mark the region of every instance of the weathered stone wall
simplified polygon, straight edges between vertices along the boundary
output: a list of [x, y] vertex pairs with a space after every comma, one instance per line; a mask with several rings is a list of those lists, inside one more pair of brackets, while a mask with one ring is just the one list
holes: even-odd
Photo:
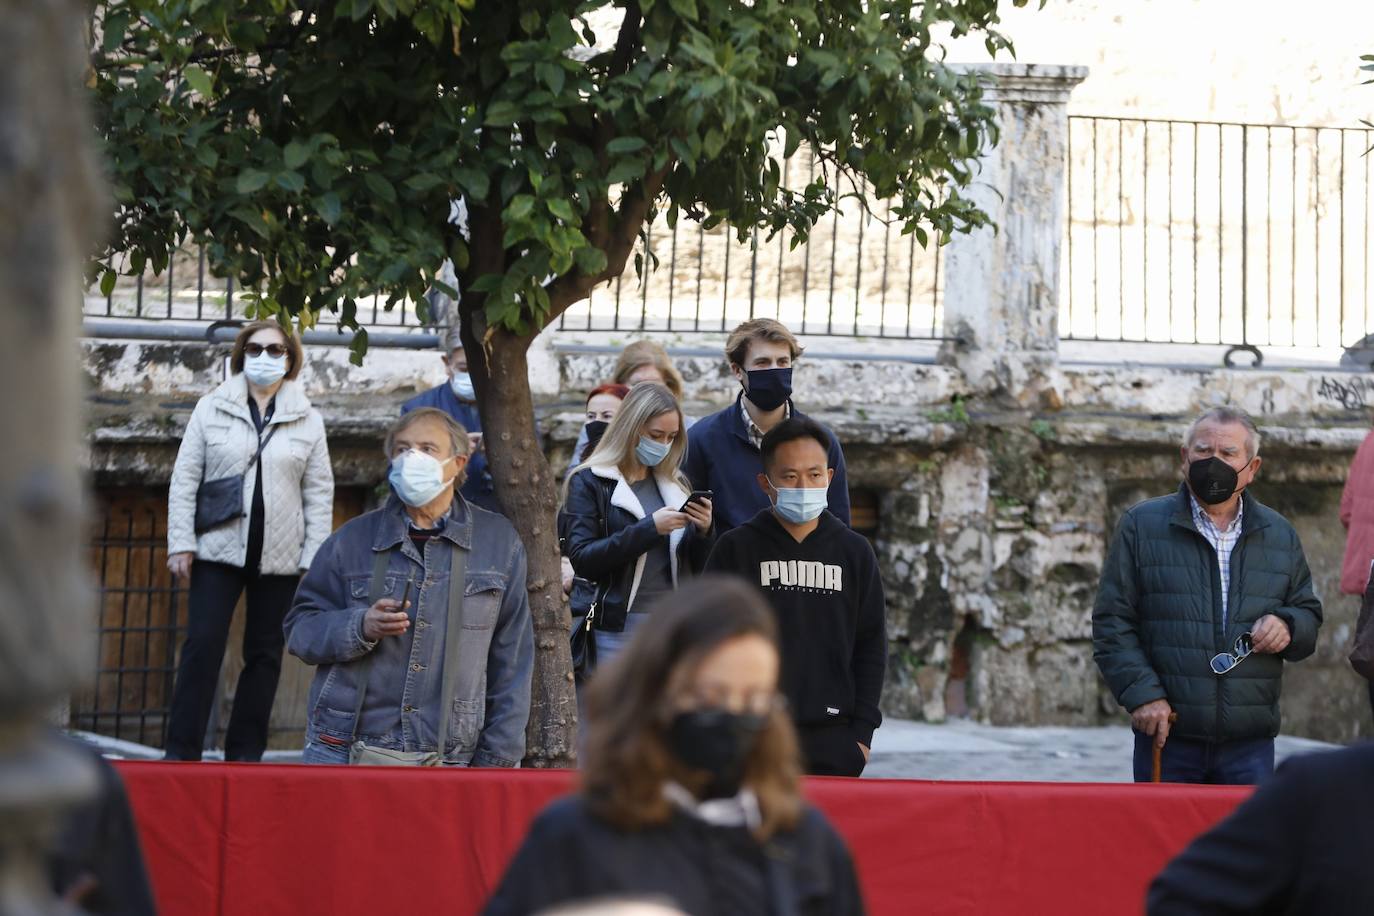
[[[1327, 614], [1318, 655], [1289, 669], [1285, 694], [1286, 731], [1335, 741], [1373, 733], [1363, 684], [1344, 660], [1359, 602], [1337, 591], [1344, 539], [1336, 511], [1347, 465], [1368, 425], [1364, 391], [1374, 390], [1374, 377], [1316, 372], [1059, 367], [1047, 374], [1043, 399], [1059, 408], [1015, 409], [972, 388], [956, 368], [876, 357], [863, 360], [827, 358], [815, 341], [796, 372], [797, 404], [836, 429], [845, 445], [852, 488], [877, 494], [880, 520], [875, 542], [887, 588], [891, 665], [884, 703], [887, 713], [932, 721], [963, 714], [996, 724], [1096, 724], [1121, 718], [1101, 683], [1091, 657], [1090, 608], [1108, 539], [1120, 512], [1140, 499], [1169, 492], [1178, 485], [1178, 438], [1189, 417], [1211, 404], [1234, 403], [1260, 416], [1266, 439], [1256, 496], [1288, 516], [1300, 531]], [[222, 379], [222, 364], [203, 346], [86, 341], [82, 356], [89, 381], [89, 461], [97, 485], [165, 486], [181, 432], [196, 398]], [[375, 350], [362, 370], [349, 366], [342, 348], [314, 348], [303, 380], [329, 425], [331, 450], [340, 484], [373, 486], [383, 479], [380, 436], [402, 400], [443, 379], [436, 354]], [[579, 428], [582, 393], [607, 376], [616, 354], [557, 351], [556, 345], [581, 342], [577, 335], [547, 335], [535, 380], [546, 449], [560, 467]], [[719, 356], [678, 356], [690, 411], [699, 415], [727, 404], [736, 388]], [[689, 340], [693, 352], [718, 351], [719, 337]]]

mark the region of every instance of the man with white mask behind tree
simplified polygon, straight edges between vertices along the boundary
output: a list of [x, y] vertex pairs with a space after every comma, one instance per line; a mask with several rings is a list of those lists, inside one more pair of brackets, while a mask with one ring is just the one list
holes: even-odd
[[466, 431], [442, 410], [423, 408], [405, 414], [388, 433], [386, 444], [393, 495], [383, 507], [346, 523], [326, 541], [300, 586], [285, 623], [288, 651], [319, 668], [310, 691], [304, 760], [308, 763], [386, 762], [512, 767], [523, 758], [533, 665], [533, 638], [526, 586], [526, 555], [508, 520], [471, 504], [455, 491], [462, 486], [470, 448]]

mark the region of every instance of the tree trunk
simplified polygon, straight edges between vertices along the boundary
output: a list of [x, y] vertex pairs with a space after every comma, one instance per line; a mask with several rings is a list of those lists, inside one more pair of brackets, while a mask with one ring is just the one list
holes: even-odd
[[573, 766], [576, 759], [577, 710], [569, 645], [570, 614], [561, 583], [560, 554], [556, 526], [557, 495], [554, 476], [540, 446], [535, 427], [527, 358], [530, 338], [499, 330], [490, 336], [489, 348], [483, 348], [484, 329], [480, 309], [465, 313], [462, 337], [478, 399], [487, 458], [499, 503], [524, 543], [528, 558], [528, 589], [534, 629], [535, 663], [525, 765], [537, 767]]
[[79, 369], [73, 355], [78, 329], [83, 262], [106, 207], [99, 195], [89, 149], [90, 121], [80, 88], [82, 4], [52, 0], [44, 3], [8, 4], [0, 21], [0, 239], [0, 382], [6, 393], [0, 405], [0, 565], [0, 912], [57, 912], [46, 875], [43, 848], [64, 807], [96, 790], [96, 775], [88, 761], [50, 738], [43, 724], [48, 711], [95, 671], [93, 603], [84, 563], [82, 482], [79, 470], [81, 402]]

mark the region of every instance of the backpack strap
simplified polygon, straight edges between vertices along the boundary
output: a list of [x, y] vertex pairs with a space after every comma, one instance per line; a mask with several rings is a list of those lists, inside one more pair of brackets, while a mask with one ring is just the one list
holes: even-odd
[[440, 717], [437, 740], [437, 750], [441, 759], [445, 753], [452, 718], [454, 698], [453, 694], [458, 668], [459, 643], [462, 629], [462, 610], [466, 586], [465, 577], [468, 552], [456, 544], [452, 544], [448, 609], [445, 634], [445, 649], [442, 663]]

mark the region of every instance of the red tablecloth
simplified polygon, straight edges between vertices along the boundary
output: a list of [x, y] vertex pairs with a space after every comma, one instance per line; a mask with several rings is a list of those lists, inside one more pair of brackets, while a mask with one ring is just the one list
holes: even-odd
[[[279, 914], [475, 913], [498, 879], [533, 817], [548, 801], [572, 788], [571, 772], [440, 770], [128, 762], [119, 764], [134, 808], [160, 908], [166, 916], [269, 916]], [[846, 837], [856, 860], [869, 909], [874, 914], [1089, 916], [1139, 913], [1147, 883], [1169, 857], [1240, 802], [1249, 790], [1209, 787], [811, 779], [805, 791]]]

